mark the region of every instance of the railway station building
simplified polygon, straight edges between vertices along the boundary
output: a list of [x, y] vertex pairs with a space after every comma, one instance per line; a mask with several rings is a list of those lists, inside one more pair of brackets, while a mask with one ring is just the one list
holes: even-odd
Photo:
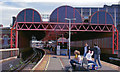
[[[48, 19], [49, 18], [47, 22], [44, 22], [40, 14], [36, 9], [30, 8], [25, 9], [20, 11], [16, 17], [16, 19], [11, 30], [11, 39], [10, 44], [11, 42], [11, 48], [22, 48], [29, 47], [30, 45], [30, 41], [33, 35], [39, 40], [45, 41], [50, 40], [55, 40], [59, 38], [60, 37], [59, 33], [60, 34], [67, 39], [68, 39], [69, 25], [69, 21], [64, 19], [67, 18], [71, 19], [75, 18], [77, 20], [71, 20], [71, 50], [78, 49], [83, 50], [82, 48], [86, 42], [88, 43], [90, 47], [93, 47], [93, 44], [96, 43], [98, 44], [102, 51], [102, 53], [115, 54], [120, 54], [120, 47], [118, 41], [119, 41], [120, 43], [120, 39], [118, 40], [118, 38], [120, 35], [118, 30], [120, 30], [119, 28], [120, 24], [120, 5], [114, 5], [114, 4], [110, 6], [106, 5], [105, 5], [102, 7], [78, 7], [66, 6], [68, 5], [61, 6], [53, 10], [53, 12], [49, 15]], [[15, 46], [12, 45], [14, 44]]]

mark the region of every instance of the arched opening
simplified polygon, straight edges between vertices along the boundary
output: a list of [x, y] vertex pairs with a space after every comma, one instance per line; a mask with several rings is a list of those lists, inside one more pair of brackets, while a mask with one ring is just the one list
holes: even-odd
[[89, 23], [89, 19], [85, 19], [84, 22], [85, 23]]

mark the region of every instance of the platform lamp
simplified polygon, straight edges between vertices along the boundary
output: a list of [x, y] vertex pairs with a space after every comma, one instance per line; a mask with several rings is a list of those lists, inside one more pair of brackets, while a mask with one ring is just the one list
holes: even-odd
[[72, 20], [76, 20], [76, 18], [66, 18], [64, 19], [69, 21], [69, 58], [70, 60], [71, 50], [70, 52], [71, 47], [70, 49], [70, 44], [71, 40], [70, 42], [71, 38], [71, 22]]

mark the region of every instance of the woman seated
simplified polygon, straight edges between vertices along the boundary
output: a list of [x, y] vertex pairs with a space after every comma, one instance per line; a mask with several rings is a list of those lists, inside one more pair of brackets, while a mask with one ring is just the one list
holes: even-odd
[[70, 60], [70, 63], [72, 66], [74, 70], [76, 66], [76, 64], [81, 64], [82, 61], [81, 60], [80, 52], [77, 50], [74, 51], [75, 57], [75, 58]]
[[88, 63], [93, 63], [95, 66], [97, 70], [98, 66], [96, 63], [97, 62], [92, 61], [92, 59], [93, 51], [88, 50], [88, 54], [87, 52], [86, 57], [88, 61]]

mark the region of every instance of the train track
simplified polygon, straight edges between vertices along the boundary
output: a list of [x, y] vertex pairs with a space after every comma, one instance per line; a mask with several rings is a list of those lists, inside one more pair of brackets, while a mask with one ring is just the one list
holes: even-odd
[[26, 60], [21, 64], [17, 67], [10, 71], [11, 72], [17, 72], [15, 71], [20, 72], [23, 70], [31, 70], [37, 63], [43, 56], [44, 55], [44, 51], [40, 49], [37, 49], [36, 47], [34, 54], [31, 56], [26, 59], [28, 60]]

